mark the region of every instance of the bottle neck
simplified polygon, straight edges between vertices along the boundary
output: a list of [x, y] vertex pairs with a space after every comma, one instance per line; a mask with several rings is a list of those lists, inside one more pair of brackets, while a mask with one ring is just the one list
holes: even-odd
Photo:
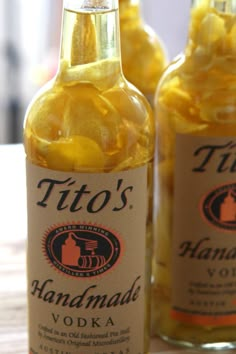
[[235, 56], [236, 47], [234, 38], [235, 36], [236, 8], [236, 0], [192, 0], [192, 7], [189, 31], [189, 37], [187, 45], [186, 54], [193, 59], [199, 60], [208, 60], [207, 57], [213, 57], [218, 58]]
[[133, 6], [140, 7], [140, 0], [119, 0], [119, 4], [120, 8], [123, 7], [131, 7]]
[[236, 13], [236, 0], [192, 0], [192, 8], [205, 7], [205, 8], [214, 9], [218, 12], [221, 13], [232, 14]]
[[137, 21], [140, 22], [141, 20], [141, 9], [140, 0], [119, 0], [119, 8], [121, 24], [123, 22], [127, 22], [131, 23], [128, 25], [131, 25], [137, 22]]
[[[68, 74], [77, 70], [81, 72], [82, 68], [102, 61], [109, 60], [116, 62], [121, 66], [120, 61], [120, 32], [119, 25], [118, 0], [64, 0], [63, 23], [61, 41], [60, 62], [59, 73], [66, 70]], [[69, 80], [70, 75], [67, 75], [67, 80]]]

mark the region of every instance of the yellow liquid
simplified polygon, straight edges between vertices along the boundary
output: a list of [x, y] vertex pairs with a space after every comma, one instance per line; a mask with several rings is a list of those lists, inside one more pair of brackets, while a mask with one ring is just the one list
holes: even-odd
[[211, 348], [224, 348], [236, 347], [236, 326], [205, 326], [183, 323], [173, 319], [170, 315], [171, 305], [171, 293], [172, 285], [171, 264], [173, 201], [174, 189], [175, 141], [176, 133], [213, 137], [236, 136], [236, 100], [235, 96], [236, 78], [236, 43], [235, 39], [236, 31], [236, 19], [235, 15], [218, 11], [210, 7], [210, 0], [199, 1], [199, 5], [193, 10], [190, 31], [190, 39], [184, 56], [172, 63], [165, 73], [156, 97], [155, 107], [158, 124], [158, 168], [159, 190], [158, 202], [160, 206], [156, 222], [156, 234], [157, 240], [155, 248], [154, 268], [153, 303], [153, 332], [172, 342], [194, 347]]
[[[141, 95], [123, 79], [120, 73], [120, 64], [118, 58], [102, 59], [106, 55], [100, 51], [112, 51], [113, 43], [110, 48], [99, 48], [99, 45], [89, 42], [93, 54], [100, 50], [99, 56], [102, 60], [94, 61], [94, 57], [88, 59], [89, 63], [81, 65], [75, 65], [76, 58], [61, 61], [60, 68], [56, 78], [49, 83], [38, 95], [30, 107], [27, 113], [25, 128], [25, 147], [28, 157], [33, 163], [53, 169], [72, 171], [105, 171], [122, 170], [139, 166], [150, 161], [153, 157], [154, 141], [154, 125], [150, 109]], [[84, 16], [82, 23], [90, 23], [86, 16], [99, 17], [94, 22], [99, 24], [99, 29], [102, 29], [101, 15], [78, 14], [67, 11], [64, 17], [69, 26], [74, 23], [76, 16]], [[64, 38], [63, 43], [69, 43], [70, 39]], [[70, 31], [66, 28], [65, 33], [69, 35]], [[64, 49], [65, 54], [70, 50]], [[108, 13], [106, 22], [110, 15]]]
[[[155, 127], [151, 109], [142, 95], [122, 77], [120, 69], [120, 63], [116, 54], [115, 44], [112, 28], [117, 12], [93, 13], [78, 13], [66, 11], [64, 15], [64, 29], [62, 41], [62, 58], [57, 76], [41, 90], [29, 108], [26, 117], [24, 135], [25, 149], [28, 160], [33, 164], [54, 170], [98, 173], [125, 170], [148, 164], [149, 168], [149, 206], [147, 218], [147, 232], [146, 236], [147, 258], [147, 281], [145, 329], [145, 352], [148, 352], [149, 332], [149, 309], [150, 297], [148, 292], [150, 275], [150, 257], [152, 241], [152, 171], [154, 148]], [[83, 46], [86, 47], [85, 56], [77, 55], [77, 51], [83, 51]], [[111, 27], [111, 31], [103, 33], [109, 21]], [[109, 37], [109, 45], [105, 47], [100, 44], [107, 42]], [[81, 31], [80, 24], [85, 27]], [[108, 54], [112, 56], [107, 60]]]
[[143, 93], [153, 107], [153, 103], [154, 95], [157, 85], [165, 67], [166, 67], [167, 61], [166, 53], [159, 37], [150, 27], [143, 23], [139, 13], [139, 7], [136, 5], [129, 5], [130, 1], [123, 0], [119, 0], [120, 4], [120, 17], [121, 39], [122, 65], [125, 77]]

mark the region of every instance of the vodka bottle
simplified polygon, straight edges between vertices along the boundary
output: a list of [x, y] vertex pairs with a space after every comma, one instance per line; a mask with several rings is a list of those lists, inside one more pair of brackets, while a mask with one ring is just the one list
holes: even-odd
[[158, 211], [155, 222], [155, 250], [153, 300], [153, 331], [168, 341], [192, 347], [216, 349], [236, 347], [236, 289], [235, 274], [236, 246], [235, 242], [236, 228], [236, 115], [236, 0], [193, 0], [192, 6], [188, 40], [184, 54], [174, 61], [165, 72], [161, 80], [155, 99], [155, 107], [158, 130], [156, 203], [158, 207]]
[[28, 227], [28, 247], [27, 251], [28, 267], [29, 353], [68, 353], [72, 354], [123, 353], [141, 354], [148, 352], [150, 291], [150, 258], [152, 243], [152, 177], [155, 134], [154, 121], [151, 108], [142, 94], [125, 80], [121, 69], [118, 0], [64, 0], [64, 9], [60, 61], [57, 74], [34, 98], [26, 114], [24, 138], [27, 163]]

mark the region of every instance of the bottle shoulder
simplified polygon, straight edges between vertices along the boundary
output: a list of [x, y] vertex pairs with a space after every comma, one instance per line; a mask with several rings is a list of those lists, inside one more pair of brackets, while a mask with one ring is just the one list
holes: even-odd
[[185, 63], [185, 55], [182, 53], [181, 53], [178, 55], [170, 62], [168, 64], [163, 71], [157, 87], [156, 94], [157, 96], [158, 92], [163, 88], [161, 87], [166, 87], [166, 84], [174, 78], [179, 76], [183, 67]]
[[[121, 29], [121, 43], [122, 65], [125, 77], [137, 87], [145, 94], [153, 94], [156, 88], [156, 86], [168, 61], [167, 51], [163, 43], [156, 33], [147, 25], [144, 25], [131, 28]], [[138, 43], [138, 45], [134, 45], [134, 43]]]
[[127, 164], [135, 166], [151, 160], [153, 155], [155, 132], [154, 120], [151, 108], [142, 94], [130, 84], [124, 80], [120, 80], [117, 84], [104, 90], [99, 89], [90, 82], [62, 82], [57, 79], [40, 91], [28, 110], [25, 122], [24, 136], [27, 155], [39, 164], [57, 169], [74, 169], [71, 162], [75, 163], [76, 154], [79, 153], [81, 164], [76, 165], [78, 169], [90, 167], [111, 170], [116, 168], [121, 169]]
[[102, 114], [103, 113], [99, 106], [99, 102], [104, 105], [109, 107], [109, 110], [117, 111], [117, 115], [119, 115], [121, 120], [124, 117], [135, 121], [140, 122], [146, 117], [150, 116], [151, 109], [144, 96], [133, 84], [128, 81], [121, 75], [115, 84], [111, 86], [104, 86], [102, 89], [92, 82], [84, 80], [80, 81], [62, 81], [56, 77], [38, 90], [33, 98], [27, 110], [25, 120], [28, 121], [35, 119], [39, 116], [46, 115], [54, 112], [60, 116], [65, 115], [69, 108], [78, 111], [82, 110], [82, 106], [90, 106], [88, 105], [94, 106], [94, 115], [96, 110]]
[[220, 65], [206, 65], [206, 62], [198, 63], [194, 62], [195, 58], [182, 55], [166, 69], [156, 91], [155, 100], [156, 115], [159, 122], [163, 122], [159, 126], [165, 127], [170, 131], [186, 134], [203, 135], [219, 135], [217, 136], [228, 135], [236, 136], [236, 100], [234, 92], [236, 83], [236, 75], [228, 72]]
[[[131, 25], [121, 25], [120, 29], [121, 33], [121, 41], [124, 40], [133, 43], [137, 41], [139, 42], [139, 46], [147, 45], [151, 48], [156, 48], [159, 50], [163, 50], [164, 52], [164, 46], [163, 42], [160, 37], [149, 25], [142, 21]], [[134, 48], [135, 50], [135, 46], [133, 46]]]

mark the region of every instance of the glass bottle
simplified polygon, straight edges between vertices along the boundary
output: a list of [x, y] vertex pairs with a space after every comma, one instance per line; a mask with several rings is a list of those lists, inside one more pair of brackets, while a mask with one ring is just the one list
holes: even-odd
[[236, 0], [193, 0], [192, 5], [189, 32], [189, 36], [184, 54], [177, 59], [165, 70], [155, 97], [155, 114], [157, 119], [158, 133], [157, 161], [155, 202], [159, 208], [154, 222], [155, 226], [155, 251], [153, 297], [153, 331], [168, 341], [190, 347], [213, 349], [232, 348], [236, 346], [236, 293], [235, 268], [236, 250], [235, 246], [236, 224], [236, 110]]
[[121, 49], [122, 57], [122, 64], [125, 77], [139, 89], [146, 97], [153, 107], [153, 100], [156, 87], [166, 65], [167, 59], [166, 52], [159, 36], [154, 32], [152, 28], [145, 23], [142, 17], [140, 0], [119, 0], [120, 8]]
[[28, 242], [27, 252], [28, 266], [29, 346], [31, 353], [46, 353], [53, 352], [93, 354], [104, 352], [119, 352], [136, 354], [148, 352], [150, 304], [150, 257], [152, 242], [152, 177], [155, 131], [152, 110], [143, 95], [125, 80], [121, 69], [118, 0], [65, 0], [59, 69], [56, 75], [36, 96], [27, 111], [24, 130], [24, 141], [27, 160]]

